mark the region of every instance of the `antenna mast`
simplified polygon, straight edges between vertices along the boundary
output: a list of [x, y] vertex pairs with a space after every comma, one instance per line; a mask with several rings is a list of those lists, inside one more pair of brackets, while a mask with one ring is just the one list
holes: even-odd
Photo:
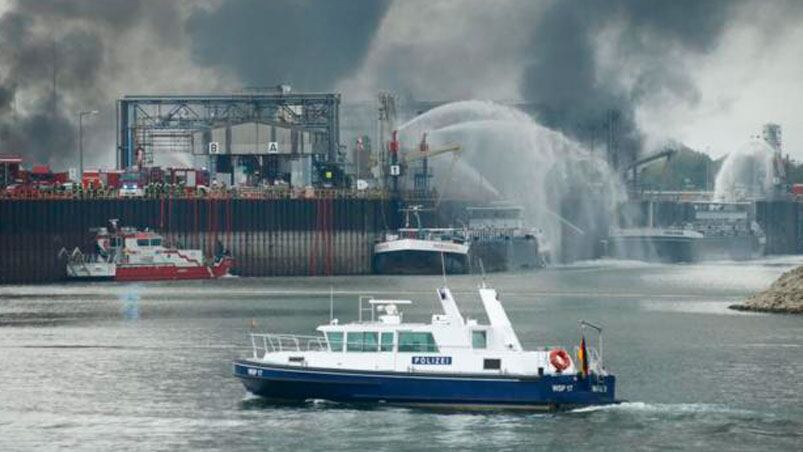
[[334, 287], [330, 286], [330, 301], [329, 305], [330, 315], [330, 323], [332, 322], [334, 318], [333, 315], [333, 288]]
[[445, 261], [445, 257], [443, 252], [440, 253], [442, 268], [442, 274], [444, 283], [444, 287], [448, 287], [447, 281], [446, 270]]

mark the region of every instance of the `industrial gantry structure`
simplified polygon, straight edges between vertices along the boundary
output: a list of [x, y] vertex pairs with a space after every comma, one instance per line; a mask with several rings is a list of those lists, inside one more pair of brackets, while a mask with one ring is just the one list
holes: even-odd
[[250, 164], [249, 172], [265, 177], [272, 172], [272, 179], [281, 179], [284, 174], [290, 175], [291, 161], [302, 162], [292, 170], [306, 166], [308, 174], [303, 177], [309, 179], [313, 168], [340, 163], [339, 144], [339, 118], [340, 94], [291, 93], [289, 87], [281, 86], [269, 92], [259, 91], [230, 94], [174, 95], [127, 95], [117, 101], [117, 166], [122, 169], [150, 164], [160, 152], [185, 153], [208, 158], [210, 171], [222, 166], [230, 168], [232, 179], [238, 165]]

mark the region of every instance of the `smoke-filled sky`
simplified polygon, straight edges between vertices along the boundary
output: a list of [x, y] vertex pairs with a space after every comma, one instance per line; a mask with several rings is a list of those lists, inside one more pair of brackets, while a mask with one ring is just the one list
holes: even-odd
[[290, 83], [296, 91], [340, 91], [345, 102], [372, 100], [379, 90], [389, 90], [406, 97], [421, 100], [488, 99], [530, 105], [541, 123], [582, 139], [591, 125], [612, 108], [621, 112], [624, 145], [645, 153], [670, 139], [719, 156], [739, 147], [767, 121], [782, 124], [786, 151], [803, 160], [803, 117], [796, 111], [803, 102], [803, 2], [791, 0], [673, 0], [543, 0], [394, 0], [174, 0], [0, 0], [0, 153], [22, 153], [30, 163], [47, 160], [57, 166], [75, 166], [77, 111], [97, 108], [102, 114], [86, 119], [87, 164], [114, 165], [114, 100], [123, 94], [238, 90], [242, 87]]

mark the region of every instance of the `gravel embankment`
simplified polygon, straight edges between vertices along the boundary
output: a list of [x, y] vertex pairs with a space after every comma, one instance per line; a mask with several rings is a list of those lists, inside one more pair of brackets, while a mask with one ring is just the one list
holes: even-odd
[[803, 265], [785, 273], [766, 290], [752, 296], [742, 304], [731, 305], [730, 309], [748, 311], [803, 314]]

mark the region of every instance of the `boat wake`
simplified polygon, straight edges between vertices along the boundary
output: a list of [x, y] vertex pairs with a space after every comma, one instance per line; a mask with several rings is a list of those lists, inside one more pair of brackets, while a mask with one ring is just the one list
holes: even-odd
[[568, 413], [616, 412], [629, 413], [683, 414], [717, 414], [740, 415], [753, 415], [754, 413], [748, 410], [734, 408], [722, 405], [708, 404], [696, 404], [690, 403], [672, 404], [637, 402], [625, 402], [618, 404], [610, 405], [592, 406], [574, 409]]
[[324, 408], [337, 406], [341, 406], [341, 403], [325, 399], [309, 399], [304, 402], [312, 407], [319, 408]]

